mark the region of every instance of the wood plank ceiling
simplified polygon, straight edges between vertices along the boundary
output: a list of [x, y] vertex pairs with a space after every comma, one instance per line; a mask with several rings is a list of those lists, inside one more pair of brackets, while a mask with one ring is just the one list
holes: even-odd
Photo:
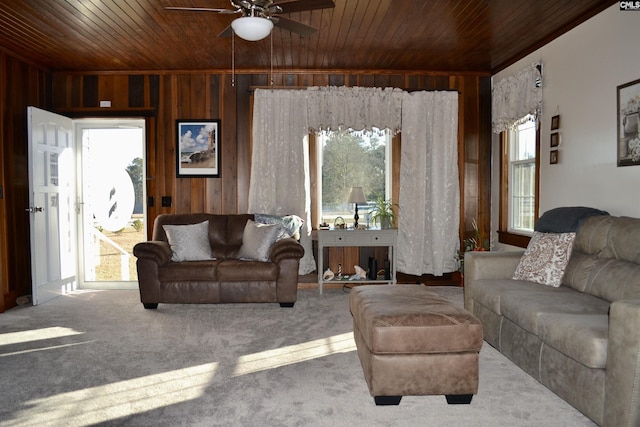
[[[388, 70], [450, 72], [495, 73], [618, 1], [604, 0], [335, 0], [335, 8], [291, 13], [287, 17], [319, 29], [317, 33], [305, 38], [276, 27], [272, 33], [274, 70]], [[53, 71], [184, 70], [229, 70], [232, 66], [232, 39], [217, 37], [238, 15], [167, 10], [166, 6], [230, 8], [229, 0], [0, 0], [0, 49]], [[242, 72], [270, 69], [270, 37], [255, 43], [235, 38], [235, 67]]]

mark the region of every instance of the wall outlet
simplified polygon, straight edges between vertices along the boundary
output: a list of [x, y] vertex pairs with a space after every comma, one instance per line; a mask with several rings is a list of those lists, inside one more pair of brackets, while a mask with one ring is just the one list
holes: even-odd
[[162, 207], [171, 207], [172, 205], [172, 200], [171, 196], [162, 196], [161, 203]]

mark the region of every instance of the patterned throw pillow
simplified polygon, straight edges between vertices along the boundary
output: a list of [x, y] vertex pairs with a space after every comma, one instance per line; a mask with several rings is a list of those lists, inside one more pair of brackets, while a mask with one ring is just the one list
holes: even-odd
[[537, 283], [555, 287], [559, 287], [571, 254], [576, 233], [548, 233], [534, 232], [526, 250], [518, 265], [512, 279], [531, 281]]
[[163, 225], [172, 252], [172, 256], [171, 260], [175, 262], [188, 261], [209, 260], [214, 259], [211, 254], [211, 250], [208, 236], [209, 220], [197, 224], [181, 225]]
[[280, 227], [274, 224], [267, 224], [257, 223], [252, 220], [247, 220], [243, 234], [243, 242], [237, 258], [244, 259], [262, 261], [267, 261], [269, 258], [269, 252], [271, 247], [276, 241]]

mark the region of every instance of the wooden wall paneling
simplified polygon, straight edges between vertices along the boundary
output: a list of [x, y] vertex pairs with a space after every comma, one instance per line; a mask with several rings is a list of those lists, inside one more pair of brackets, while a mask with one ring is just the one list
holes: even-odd
[[[191, 116], [195, 119], [209, 119], [208, 105], [207, 100], [209, 93], [207, 85], [207, 79], [205, 74], [190, 74], [190, 87], [189, 92], [191, 103]], [[190, 181], [190, 212], [205, 212], [205, 200], [206, 178], [192, 178]]]
[[26, 110], [29, 105], [45, 108], [43, 104], [47, 98], [47, 87], [42, 84], [48, 79], [45, 71], [27, 64], [4, 53], [0, 53], [0, 138], [2, 146], [0, 153], [1, 176], [0, 181], [4, 194], [0, 202], [0, 260], [2, 264], [0, 268], [0, 311], [8, 309], [16, 305], [16, 298], [31, 293], [30, 230], [29, 224], [30, 218], [25, 209], [29, 207], [28, 154], [27, 133], [27, 117]]
[[250, 181], [252, 147], [251, 142], [252, 120], [252, 94], [250, 90], [251, 76], [243, 75], [238, 78], [236, 83], [237, 85], [237, 139], [237, 207], [238, 213], [243, 213], [248, 212], [248, 197]]
[[7, 236], [7, 225], [5, 220], [7, 216], [7, 205], [4, 193], [6, 189], [5, 170], [4, 166], [5, 162], [5, 142], [9, 140], [5, 138], [5, 125], [4, 121], [5, 113], [5, 102], [8, 90], [7, 85], [7, 69], [6, 71], [7, 56], [4, 52], [0, 51], [0, 167], [0, 187], [3, 193], [0, 199], [0, 313], [5, 311], [4, 295], [8, 294], [9, 278], [9, 261], [8, 254], [9, 246]]
[[71, 86], [70, 97], [67, 101], [65, 107], [83, 107], [83, 76], [70, 76], [70, 82]]
[[330, 74], [329, 77], [329, 85], [338, 87], [346, 85], [345, 84], [345, 78], [344, 74]]
[[151, 241], [153, 224], [157, 214], [157, 207], [160, 201], [156, 195], [157, 191], [156, 186], [157, 182], [152, 174], [155, 173], [157, 166], [157, 121], [155, 117], [150, 117], [145, 119], [145, 179], [145, 189], [147, 201], [153, 196], [154, 203], [151, 207], [147, 202], [147, 208], [146, 212], [147, 218], [146, 229], [147, 239]]
[[[479, 180], [477, 184], [479, 195], [478, 203], [479, 215], [479, 220], [488, 237], [491, 229], [491, 182], [492, 178], [491, 173], [492, 145], [491, 114], [491, 77], [469, 77], [475, 81], [477, 90], [476, 95], [478, 106], [476, 120], [478, 124], [477, 128], [479, 160], [480, 169], [479, 174]], [[536, 196], [536, 200], [540, 199]]]
[[221, 111], [222, 128], [221, 137], [221, 161], [222, 165], [221, 169], [222, 191], [222, 214], [229, 214], [238, 213], [237, 172], [237, 109], [236, 111], [237, 88], [232, 87], [229, 76], [225, 75], [221, 79], [221, 98], [222, 102]]
[[[207, 117], [213, 119], [220, 119], [220, 79], [219, 75], [207, 74], [206, 78], [207, 94], [206, 100], [207, 104]], [[220, 209], [221, 189], [221, 180], [218, 178], [207, 178], [205, 182], [204, 196], [205, 200], [204, 207], [204, 211], [212, 213], [221, 213]]]
[[158, 196], [157, 194], [156, 203], [160, 213], [171, 213], [175, 212], [175, 199], [174, 204], [171, 208], [163, 208], [161, 205], [161, 196], [170, 196], [174, 197], [176, 192], [176, 142], [177, 136], [175, 132], [175, 121], [178, 115], [177, 82], [177, 75], [161, 76], [161, 86], [160, 91], [161, 97], [158, 117], [159, 123], [158, 146], [158, 158], [157, 163], [159, 167], [154, 175], [157, 182]]
[[95, 107], [99, 106], [98, 100], [99, 96], [99, 81], [97, 75], [87, 75], [81, 78], [82, 96], [82, 104], [79, 106], [86, 108]]
[[128, 81], [128, 98], [127, 107], [142, 107], [149, 106], [148, 99], [148, 90], [149, 88], [148, 83], [148, 79], [143, 75], [127, 75]]

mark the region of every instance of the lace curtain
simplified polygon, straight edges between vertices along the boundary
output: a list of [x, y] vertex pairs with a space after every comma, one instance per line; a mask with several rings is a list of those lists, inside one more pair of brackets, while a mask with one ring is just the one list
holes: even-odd
[[254, 94], [252, 165], [248, 201], [249, 212], [278, 215], [295, 214], [306, 220], [301, 233], [301, 243], [306, 253], [300, 261], [299, 274], [307, 274], [316, 270], [312, 249], [311, 231], [309, 161], [307, 136], [309, 127], [308, 122], [306, 92], [298, 90], [265, 90], [257, 89]]
[[459, 247], [460, 198], [458, 168], [458, 92], [415, 92], [404, 94], [402, 108], [402, 134], [399, 209], [399, 226], [397, 266], [399, 271], [413, 275], [432, 274], [438, 276], [457, 269], [457, 251]]
[[532, 115], [534, 121], [542, 111], [542, 96], [541, 73], [538, 63], [533, 63], [528, 67], [511, 76], [505, 78], [494, 84], [492, 94], [492, 126], [494, 134], [510, 129], [519, 124], [525, 116]]
[[307, 90], [308, 100], [309, 124], [311, 129], [317, 132], [325, 130], [337, 130], [343, 128], [352, 128], [356, 130], [366, 130], [371, 131], [374, 126], [380, 129], [389, 128], [396, 134], [401, 128], [402, 96], [402, 89], [386, 88], [342, 87], [312, 87]]

